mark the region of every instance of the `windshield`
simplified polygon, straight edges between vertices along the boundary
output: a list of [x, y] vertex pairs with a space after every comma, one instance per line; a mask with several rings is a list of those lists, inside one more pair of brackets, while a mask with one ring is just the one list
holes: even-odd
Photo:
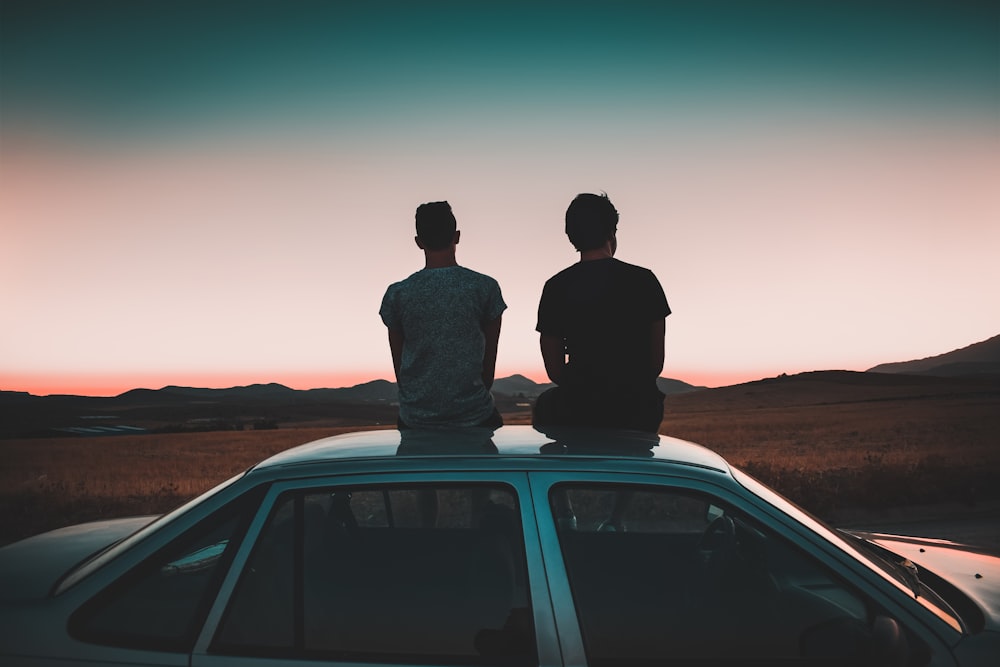
[[915, 566], [904, 558], [884, 548], [863, 539], [835, 529], [739, 469], [731, 468], [734, 478], [749, 491], [855, 558], [859, 558], [869, 565], [885, 579], [901, 590], [914, 597], [926, 608], [957, 631], [961, 633], [962, 627], [955, 612], [931, 589], [919, 581]]
[[59, 583], [54, 591], [54, 595], [58, 595], [68, 589], [144, 539], [164, 525], [172, 521], [185, 513], [193, 507], [207, 500], [229, 486], [242, 477], [246, 473], [240, 473], [168, 513], [161, 516], [123, 539], [96, 553], [71, 570], [67, 574]]

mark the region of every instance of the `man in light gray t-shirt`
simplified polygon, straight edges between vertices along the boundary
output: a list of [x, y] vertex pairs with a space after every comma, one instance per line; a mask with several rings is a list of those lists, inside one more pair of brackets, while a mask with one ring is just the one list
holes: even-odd
[[404, 428], [435, 428], [481, 426], [498, 427], [503, 424], [490, 391], [493, 382], [502, 314], [506, 308], [497, 280], [458, 265], [455, 253], [460, 234], [449, 204], [445, 201], [422, 204], [416, 211], [417, 244], [425, 253], [425, 268], [388, 287], [379, 313], [387, 328], [399, 394], [399, 427]]

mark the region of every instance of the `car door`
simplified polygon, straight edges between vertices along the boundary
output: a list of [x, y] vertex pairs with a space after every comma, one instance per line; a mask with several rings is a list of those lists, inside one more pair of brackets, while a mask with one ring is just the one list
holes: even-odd
[[611, 473], [530, 473], [530, 480], [565, 665], [610, 666], [692, 664], [759, 664], [953, 665], [948, 647], [894, 599], [788, 529], [786, 524], [725, 488], [697, 480]]
[[438, 473], [359, 475], [273, 484], [213, 605], [192, 656], [192, 667], [250, 664], [263, 666], [296, 664], [489, 665], [561, 665], [527, 477], [524, 473]]
[[[45, 664], [99, 665], [178, 666], [189, 664], [191, 648], [202, 628], [204, 620], [264, 495], [262, 486], [241, 493], [223, 493], [177, 518], [175, 522], [159, 530], [67, 591], [53, 598], [52, 615], [39, 622], [39, 628], [47, 628]], [[62, 618], [66, 633], [52, 632], [52, 620]]]

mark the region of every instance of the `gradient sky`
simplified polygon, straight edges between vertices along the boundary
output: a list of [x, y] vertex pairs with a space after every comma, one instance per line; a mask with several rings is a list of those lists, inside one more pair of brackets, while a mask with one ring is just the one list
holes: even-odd
[[852, 369], [939, 354], [1000, 334], [1000, 4], [993, 2], [754, 2], [620, 3], [355, 3], [59, 2], [2, 0], [0, 32], [0, 390], [113, 395], [134, 387], [229, 386], [275, 381], [297, 388], [344, 386], [393, 375], [379, 304], [386, 286], [423, 266], [413, 239], [413, 212], [421, 202], [448, 199], [462, 229], [459, 262], [499, 279], [506, 302], [497, 376], [519, 373], [545, 381], [533, 325], [544, 279], [577, 259], [562, 230], [564, 210], [577, 192], [607, 192], [621, 213], [618, 258], [650, 268], [659, 276], [674, 312], [668, 319], [665, 375], [708, 387], [818, 369]]

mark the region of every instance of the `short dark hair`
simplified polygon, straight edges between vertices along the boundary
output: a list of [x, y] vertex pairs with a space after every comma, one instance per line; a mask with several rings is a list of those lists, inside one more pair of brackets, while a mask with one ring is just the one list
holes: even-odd
[[574, 247], [581, 252], [601, 247], [616, 232], [619, 214], [606, 194], [581, 193], [573, 200], [566, 211], [565, 222], [565, 231]]
[[456, 220], [449, 203], [445, 201], [424, 203], [416, 209], [416, 230], [417, 236], [424, 247], [430, 250], [441, 250], [448, 247], [452, 243], [457, 227]]

